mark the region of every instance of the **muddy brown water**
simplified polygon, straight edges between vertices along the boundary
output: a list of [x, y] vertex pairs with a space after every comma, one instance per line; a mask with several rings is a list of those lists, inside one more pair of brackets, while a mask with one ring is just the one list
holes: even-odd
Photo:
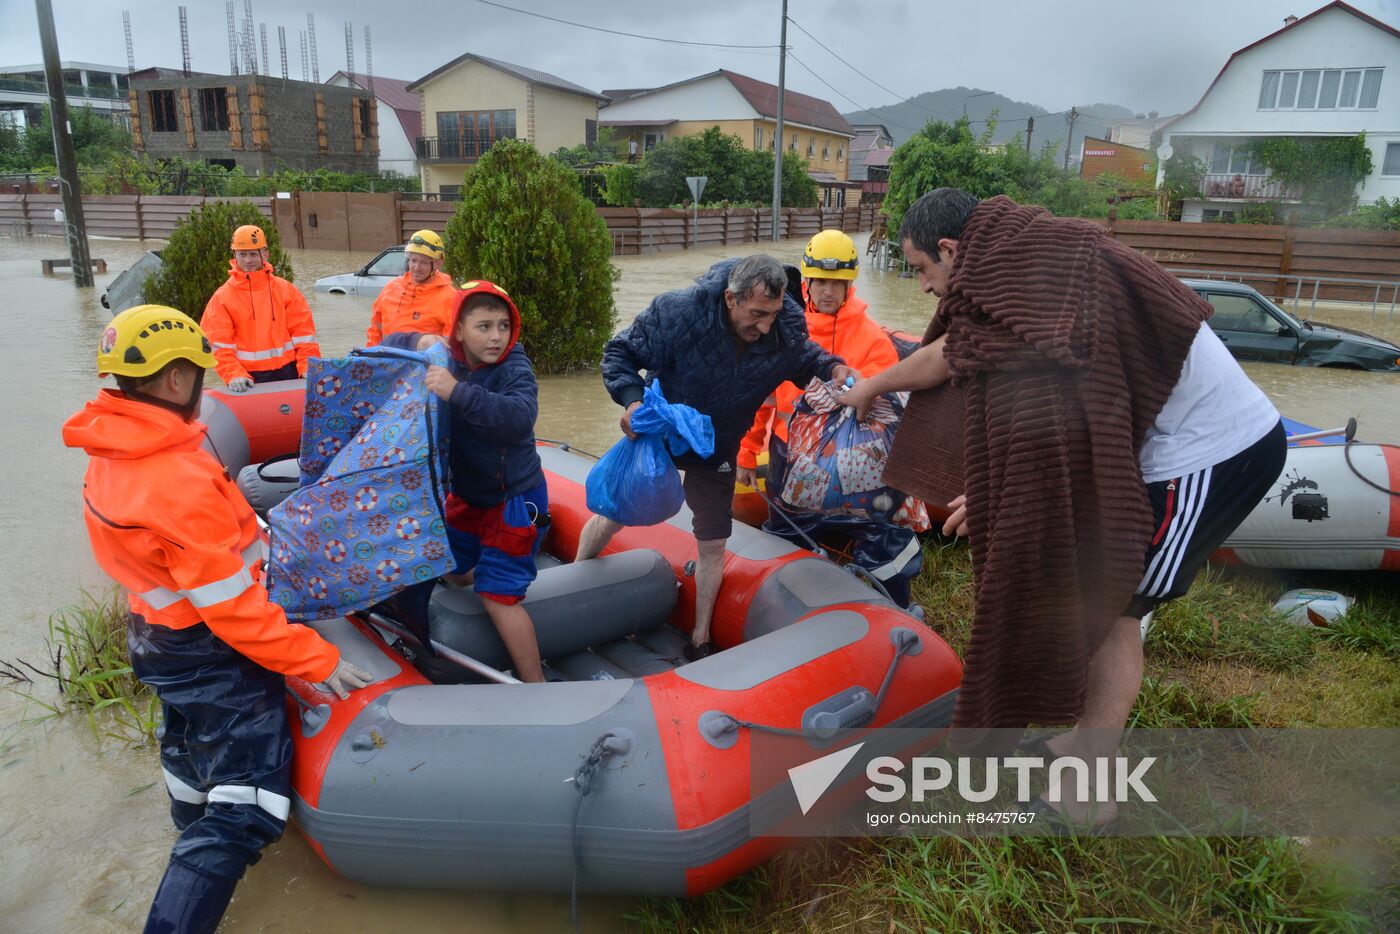
[[[91, 252], [110, 264], [94, 290], [77, 290], [66, 277], [43, 277], [38, 260], [67, 254], [60, 239], [0, 239], [0, 398], [5, 399], [4, 440], [12, 452], [0, 490], [0, 598], [0, 658], [42, 660], [48, 613], [73, 601], [82, 587], [97, 592], [109, 585], [91, 557], [82, 524], [79, 493], [85, 457], [61, 446], [58, 426], [94, 394], [93, 357], [98, 332], [109, 316], [98, 301], [104, 286], [154, 244], [94, 239]], [[85, 719], [76, 715], [23, 726], [20, 721], [41, 712], [0, 690], [0, 930], [117, 932], [138, 929], [173, 840], [155, 751], [94, 738]], [[226, 916], [222, 931], [529, 931], [567, 929], [567, 896], [439, 893], [370, 888], [335, 877], [292, 829], [250, 870]], [[1400, 377], [1259, 364], [1246, 369], [1286, 415], [1330, 428], [1359, 415], [1363, 439], [1400, 442]], [[579, 448], [600, 453], [618, 437], [617, 409], [606, 396], [596, 371], [540, 378], [539, 437], [572, 441]], [[324, 353], [341, 353], [362, 342], [371, 300], [311, 293], [314, 278], [355, 269], [371, 255], [293, 251], [297, 283], [311, 300]], [[735, 248], [717, 248], [615, 260], [622, 274], [615, 291], [621, 328], [658, 293], [683, 286]], [[934, 307], [912, 279], [865, 271], [858, 285], [876, 321], [920, 335]], [[1400, 340], [1400, 312], [1392, 319], [1383, 307], [1374, 321], [1369, 309], [1327, 309], [1315, 317]], [[584, 898], [584, 930], [616, 930], [636, 904], [631, 898]], [[794, 258], [802, 243], [779, 243], [777, 255]]]

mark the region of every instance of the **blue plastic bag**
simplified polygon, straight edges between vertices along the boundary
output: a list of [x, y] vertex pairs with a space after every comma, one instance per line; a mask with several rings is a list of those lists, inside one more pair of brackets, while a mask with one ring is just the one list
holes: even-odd
[[586, 481], [586, 502], [590, 511], [626, 526], [650, 526], [675, 516], [685, 501], [679, 473], [670, 458], [692, 451], [702, 459], [713, 455], [714, 433], [711, 418], [688, 406], [668, 403], [658, 382], [654, 381], [645, 388], [643, 403], [632, 413], [631, 424], [638, 437], [635, 441], [625, 437], [611, 447], [590, 471]]
[[431, 580], [454, 569], [443, 516], [447, 479], [438, 398], [424, 387], [428, 364], [447, 365], [447, 349], [437, 345], [422, 353], [383, 348], [354, 352], [346, 358], [313, 360], [307, 374], [307, 405], [302, 437], [300, 488], [268, 513], [271, 541], [268, 578], [270, 597], [294, 620], [326, 619], [373, 606], [414, 583]]

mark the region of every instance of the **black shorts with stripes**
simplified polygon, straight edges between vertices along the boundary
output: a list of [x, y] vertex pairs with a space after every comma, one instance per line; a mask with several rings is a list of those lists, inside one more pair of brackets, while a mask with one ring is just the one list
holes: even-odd
[[1146, 484], [1154, 518], [1154, 532], [1147, 552], [1144, 577], [1123, 615], [1139, 619], [1158, 605], [1184, 595], [1207, 560], [1265, 496], [1283, 468], [1286, 452], [1286, 435], [1281, 421], [1261, 440], [1223, 462], [1179, 478]]

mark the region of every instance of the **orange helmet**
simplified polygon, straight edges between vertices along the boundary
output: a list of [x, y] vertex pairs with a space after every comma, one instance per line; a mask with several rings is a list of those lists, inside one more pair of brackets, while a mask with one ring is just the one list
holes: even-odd
[[244, 225], [237, 228], [232, 235], [231, 249], [235, 251], [252, 250], [260, 250], [268, 247], [266, 235], [260, 227], [253, 225]]

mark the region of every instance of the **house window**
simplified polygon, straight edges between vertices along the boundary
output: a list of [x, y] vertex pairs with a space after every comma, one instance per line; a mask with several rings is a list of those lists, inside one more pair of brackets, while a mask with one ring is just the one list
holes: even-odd
[[1373, 109], [1377, 108], [1383, 68], [1367, 69], [1343, 69], [1280, 71], [1264, 71], [1257, 108], [1263, 110], [1298, 110]]
[[789, 150], [795, 152], [797, 151], [797, 134], [790, 134], [789, 139]]
[[516, 110], [445, 112], [437, 113], [440, 158], [479, 158], [499, 139], [514, 139], [516, 135]]
[[764, 127], [760, 126], [755, 126], [754, 131], [754, 148], [761, 151], [764, 147], [764, 136], [765, 134]]
[[830, 159], [831, 155], [829, 143], [830, 142], [824, 141], [822, 153], [822, 160], [827, 161]]
[[201, 121], [201, 129], [205, 131], [229, 131], [229, 122], [227, 98], [227, 93], [224, 87], [204, 88], [199, 90]]
[[645, 152], [649, 151], [658, 145], [660, 139], [658, 133], [644, 133], [643, 150]]
[[844, 161], [844, 148], [839, 146], [838, 147], [836, 157], [837, 162], [839, 163]]
[[178, 132], [178, 124], [175, 106], [175, 96], [173, 90], [156, 90], [148, 92], [148, 99], [151, 116], [151, 123], [153, 132]]
[[585, 145], [591, 146], [597, 143], [597, 120], [593, 119], [585, 119]]
[[1233, 223], [1235, 220], [1235, 212], [1215, 209], [1204, 209], [1202, 212], [1202, 221], [1208, 223]]
[[815, 156], [815, 137], [809, 137], [809, 141], [806, 153], [809, 159]]
[[1391, 142], [1387, 144], [1382, 167], [1381, 174], [1388, 176], [1400, 176], [1400, 143]]
[[371, 132], [371, 104], [370, 99], [366, 98], [358, 101], [357, 114], [360, 130], [361, 138], [366, 140], [370, 138]]

